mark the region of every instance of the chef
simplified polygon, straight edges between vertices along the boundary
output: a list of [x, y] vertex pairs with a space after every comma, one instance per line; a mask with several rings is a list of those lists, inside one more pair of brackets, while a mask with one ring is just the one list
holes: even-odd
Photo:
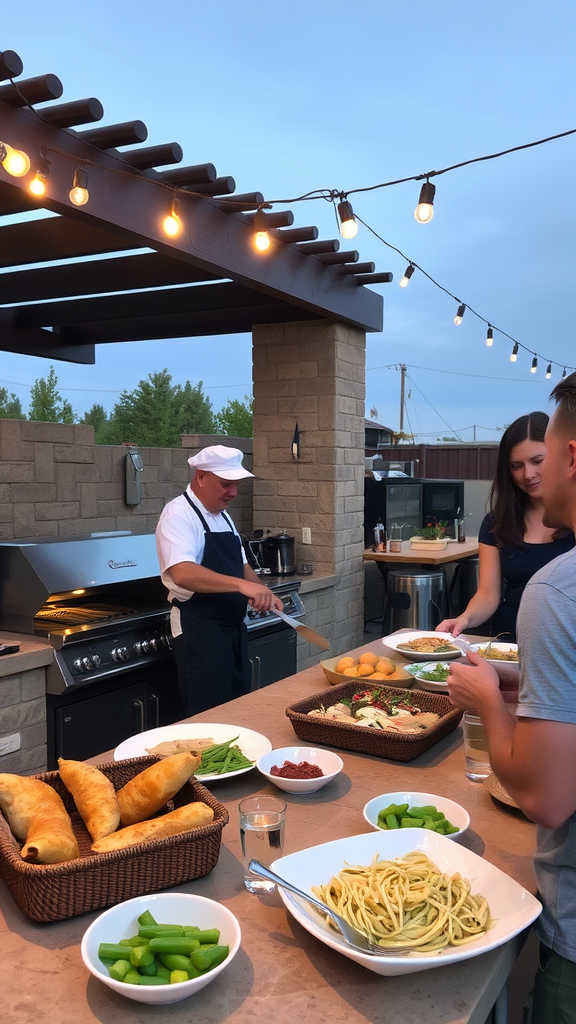
[[185, 491], [167, 504], [161, 513], [156, 532], [157, 548], [162, 580], [168, 591], [168, 599], [172, 605], [171, 618], [172, 645], [177, 663], [179, 688], [186, 717], [235, 698], [250, 690], [250, 669], [244, 620], [248, 602], [256, 611], [283, 610], [283, 603], [259, 579], [247, 562], [239, 536], [226, 510], [237, 493], [238, 480], [254, 476], [242, 466], [242, 452], [235, 448], [215, 444], [205, 448], [188, 460], [193, 477]]

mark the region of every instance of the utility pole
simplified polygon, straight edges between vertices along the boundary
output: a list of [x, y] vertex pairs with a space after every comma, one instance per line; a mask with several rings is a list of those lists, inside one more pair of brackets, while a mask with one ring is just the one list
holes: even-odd
[[400, 365], [401, 375], [400, 404], [399, 432], [403, 433], [404, 414], [405, 396], [405, 383], [406, 367], [405, 363]]

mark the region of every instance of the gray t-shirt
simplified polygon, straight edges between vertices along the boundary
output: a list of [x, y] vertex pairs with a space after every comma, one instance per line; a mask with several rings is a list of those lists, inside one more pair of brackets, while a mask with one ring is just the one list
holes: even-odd
[[[528, 583], [521, 601], [518, 619], [518, 639], [520, 654], [520, 689], [518, 714], [527, 717], [576, 724], [576, 548], [551, 562], [536, 573]], [[544, 905], [544, 910], [536, 925], [536, 931], [543, 942], [567, 959], [576, 962], [576, 813], [558, 828], [550, 829], [537, 826], [537, 848], [534, 861], [540, 896]]]

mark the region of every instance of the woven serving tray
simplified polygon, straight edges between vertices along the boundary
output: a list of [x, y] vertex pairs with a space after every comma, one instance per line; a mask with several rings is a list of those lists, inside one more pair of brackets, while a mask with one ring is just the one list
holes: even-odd
[[417, 733], [403, 735], [336, 721], [324, 720], [308, 716], [309, 711], [322, 707], [329, 708], [344, 698], [350, 698], [360, 689], [370, 690], [380, 687], [391, 695], [406, 695], [406, 690], [362, 681], [357, 679], [323, 691], [288, 707], [285, 712], [290, 720], [298, 738], [311, 744], [326, 745], [398, 761], [411, 761], [456, 728], [462, 716], [462, 711], [454, 706], [448, 696], [425, 692], [411, 693], [414, 703], [423, 711], [434, 712], [440, 716], [439, 720], [430, 727]]
[[[0, 874], [20, 907], [32, 920], [43, 922], [60, 920], [112, 905], [130, 898], [164, 889], [208, 874], [215, 867], [220, 851], [222, 829], [228, 821], [228, 812], [201, 783], [192, 778], [165, 807], [166, 812], [193, 801], [202, 801], [214, 809], [214, 820], [210, 825], [164, 838], [106, 853], [95, 854], [90, 850], [91, 839], [70, 795], [56, 770], [32, 776], [56, 788], [71, 816], [73, 830], [80, 846], [80, 858], [59, 864], [39, 865], [26, 863], [20, 856], [20, 843], [14, 838], [4, 817], [0, 811]], [[159, 759], [149, 756], [98, 765], [118, 790], [137, 774]]]

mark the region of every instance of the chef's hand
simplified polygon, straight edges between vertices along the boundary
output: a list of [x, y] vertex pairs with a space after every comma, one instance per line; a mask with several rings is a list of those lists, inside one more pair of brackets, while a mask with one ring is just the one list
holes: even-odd
[[455, 705], [465, 710], [475, 709], [480, 715], [492, 705], [501, 701], [499, 676], [493, 666], [474, 652], [466, 652], [467, 662], [452, 662], [447, 682], [450, 698]]
[[[278, 599], [269, 588], [262, 584], [253, 582], [249, 580], [243, 579], [240, 585], [240, 592], [248, 598], [248, 602], [257, 612], [267, 611], [278, 606]], [[283, 605], [280, 601], [280, 608], [283, 609]]]
[[463, 614], [456, 618], [450, 619], [445, 619], [436, 626], [436, 631], [447, 632], [451, 633], [455, 637], [456, 637], [465, 630], [468, 624], [468, 617]]

